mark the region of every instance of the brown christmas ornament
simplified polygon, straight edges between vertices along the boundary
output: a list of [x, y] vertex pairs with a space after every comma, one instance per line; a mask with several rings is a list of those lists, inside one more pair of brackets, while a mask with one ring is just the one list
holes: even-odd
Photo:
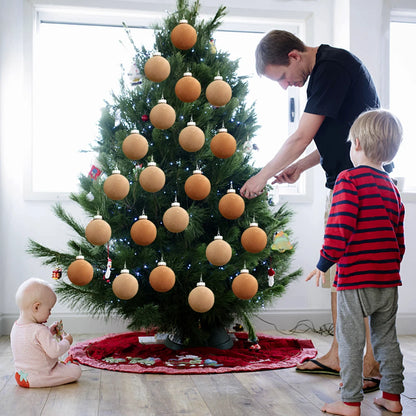
[[241, 238], [241, 244], [245, 250], [251, 253], [258, 253], [266, 247], [267, 243], [267, 236], [264, 230], [258, 227], [257, 223], [253, 221], [247, 229], [242, 233]]
[[156, 238], [157, 234], [157, 230], [155, 225], [151, 221], [147, 219], [148, 217], [143, 213], [136, 222], [132, 226], [130, 232], [131, 237], [133, 241], [137, 244], [141, 246], [146, 246], [151, 244]]
[[222, 76], [218, 75], [214, 79], [206, 88], [206, 97], [210, 104], [216, 107], [220, 107], [226, 105], [230, 100], [232, 96], [232, 90], [229, 84], [223, 80]]
[[146, 77], [151, 81], [159, 83], [167, 79], [170, 73], [171, 69], [170, 64], [166, 58], [162, 57], [160, 52], [154, 52], [152, 57], [147, 60], [144, 66], [144, 72]]
[[158, 266], [152, 270], [149, 276], [149, 282], [151, 286], [155, 291], [164, 293], [170, 290], [174, 286], [175, 282], [175, 272], [169, 267], [165, 265], [167, 264], [163, 261], [158, 262]]
[[187, 211], [181, 207], [179, 203], [175, 201], [171, 205], [171, 206], [164, 214], [162, 220], [164, 225], [169, 232], [175, 233], [179, 233], [185, 230], [189, 223], [189, 215]]
[[78, 286], [84, 286], [91, 282], [94, 273], [92, 265], [84, 259], [84, 256], [78, 255], [75, 260], [69, 266], [67, 271], [67, 275], [70, 281], [74, 284]]
[[166, 100], [162, 98], [159, 100], [157, 105], [152, 108], [149, 115], [150, 120], [153, 126], [159, 129], [167, 129], [173, 126], [175, 122], [176, 118], [176, 113], [174, 109], [168, 104]]
[[185, 128], [180, 131], [179, 136], [179, 144], [185, 151], [190, 152], [195, 152], [201, 149], [205, 143], [205, 136], [203, 131], [198, 127], [197, 127], [195, 122], [190, 121]]
[[215, 296], [211, 289], [208, 288], [203, 281], [199, 281], [194, 289], [189, 293], [188, 298], [188, 302], [190, 306], [195, 312], [202, 313], [208, 312], [213, 306], [215, 301]]
[[197, 169], [193, 171], [193, 175], [188, 178], [185, 182], [184, 188], [187, 195], [190, 199], [195, 200], [202, 200], [206, 198], [209, 194], [211, 190], [211, 184], [208, 178], [202, 174], [201, 170]]
[[148, 143], [146, 138], [140, 134], [138, 130], [132, 130], [128, 136], [124, 140], [122, 144], [122, 150], [124, 154], [128, 159], [133, 160], [139, 160], [143, 158], [147, 154], [148, 150]]
[[238, 218], [244, 213], [245, 207], [245, 203], [242, 197], [236, 193], [235, 189], [231, 188], [227, 190], [227, 194], [220, 199], [218, 207], [220, 212], [222, 216], [228, 219], [233, 220]]
[[105, 181], [103, 186], [103, 190], [107, 197], [113, 200], [122, 200], [128, 195], [130, 188], [129, 182], [127, 178], [120, 174], [119, 170], [115, 169], [109, 177]]
[[197, 33], [194, 27], [190, 25], [186, 19], [182, 19], [176, 27], [172, 30], [171, 35], [171, 40], [174, 46], [179, 49], [183, 50], [187, 50], [193, 47], [197, 40]]
[[222, 266], [228, 263], [232, 256], [232, 249], [230, 245], [225, 241], [221, 235], [217, 235], [212, 242], [210, 242], [206, 248], [206, 257], [210, 263], [216, 266]]
[[110, 240], [112, 231], [110, 225], [104, 220], [103, 220], [101, 215], [98, 214], [90, 221], [85, 230], [85, 237], [91, 244], [96, 245], [101, 245], [105, 244]]
[[194, 101], [200, 97], [201, 91], [201, 84], [197, 79], [193, 77], [191, 72], [185, 72], [182, 78], [178, 80], [175, 86], [175, 93], [179, 100], [183, 102], [189, 103]]
[[153, 193], [157, 192], [162, 189], [165, 184], [165, 173], [158, 167], [157, 167], [155, 162], [151, 161], [145, 169], [140, 173], [139, 178], [139, 182], [142, 187], [145, 191]]
[[224, 128], [219, 129], [217, 134], [212, 138], [210, 145], [211, 150], [213, 154], [217, 157], [221, 159], [225, 159], [231, 157], [235, 153], [236, 149], [236, 140], [232, 135], [228, 133], [226, 128], [222, 127]]
[[137, 294], [139, 287], [138, 280], [134, 276], [130, 274], [128, 269], [122, 269], [120, 273], [114, 280], [112, 284], [112, 289], [114, 294], [120, 299], [124, 300], [128, 300], [132, 298]]
[[243, 268], [240, 273], [240, 274], [236, 276], [233, 280], [232, 285], [232, 290], [235, 295], [240, 299], [247, 300], [251, 299], [258, 291], [258, 283], [256, 278], [249, 273], [248, 269]]

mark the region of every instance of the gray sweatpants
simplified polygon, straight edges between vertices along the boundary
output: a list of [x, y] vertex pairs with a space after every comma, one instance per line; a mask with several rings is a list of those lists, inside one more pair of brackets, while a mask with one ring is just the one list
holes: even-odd
[[370, 325], [371, 337], [375, 358], [380, 364], [381, 377], [380, 390], [393, 394], [400, 394], [404, 391], [403, 380], [403, 358], [397, 338], [396, 327], [396, 317], [398, 306], [398, 290], [396, 286], [392, 288], [368, 288], [337, 291], [337, 311], [336, 334], [338, 341], [342, 384], [341, 397], [344, 402], [360, 402], [363, 398], [362, 386], [363, 382], [363, 354], [365, 343], [365, 327], [363, 318], [368, 316]]

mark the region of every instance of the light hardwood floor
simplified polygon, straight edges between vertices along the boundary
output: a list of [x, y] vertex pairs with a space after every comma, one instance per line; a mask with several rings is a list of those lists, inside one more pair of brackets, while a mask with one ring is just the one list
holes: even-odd
[[[339, 377], [302, 374], [297, 373], [293, 368], [256, 372], [209, 375], [165, 375], [120, 373], [100, 370], [84, 366], [81, 378], [77, 383], [53, 388], [25, 389], [17, 386], [13, 377], [14, 371], [9, 337], [3, 335], [0, 339], [0, 416], [117, 416], [144, 415], [167, 416], [180, 415], [203, 416], [308, 416], [323, 415], [320, 408], [324, 402], [338, 400], [339, 396], [338, 385], [340, 381]], [[402, 397], [403, 415], [416, 416], [416, 336], [404, 336], [399, 338], [405, 361], [405, 392]], [[390, 416], [395, 414], [383, 410], [373, 404], [373, 400], [380, 392], [366, 394], [362, 407], [362, 416]], [[319, 352], [326, 353], [333, 338], [308, 332], [289, 336], [311, 339]], [[75, 343], [98, 335], [74, 335]]]

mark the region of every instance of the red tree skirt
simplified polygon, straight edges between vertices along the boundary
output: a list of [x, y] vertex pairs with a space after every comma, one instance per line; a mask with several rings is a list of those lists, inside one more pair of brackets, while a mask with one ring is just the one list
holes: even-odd
[[161, 344], [142, 345], [138, 341], [138, 337], [148, 335], [142, 332], [129, 332], [120, 334], [114, 334], [99, 338], [78, 343], [71, 347], [69, 354], [74, 360], [84, 365], [114, 371], [138, 373], [191, 374], [201, 374], [255, 371], [294, 367], [296, 364], [315, 357], [317, 352], [310, 340], [302, 340], [291, 338], [280, 338], [258, 334], [260, 350], [250, 349], [251, 343], [247, 342], [247, 333], [237, 333], [235, 342], [232, 348], [227, 350], [206, 347], [190, 348], [174, 351]]

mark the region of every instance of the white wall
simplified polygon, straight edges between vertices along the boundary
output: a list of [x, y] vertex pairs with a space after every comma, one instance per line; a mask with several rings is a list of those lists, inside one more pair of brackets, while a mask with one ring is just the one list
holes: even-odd
[[[28, 277], [33, 276], [50, 279], [53, 266], [42, 266], [40, 260], [31, 257], [25, 252], [29, 238], [58, 250], [65, 249], [69, 231], [51, 212], [52, 201], [25, 200], [24, 186], [25, 174], [24, 166], [29, 163], [31, 126], [30, 111], [30, 47], [24, 42], [25, 34], [30, 28], [32, 0], [0, 0], [0, 223], [0, 249], [2, 274], [0, 280], [0, 333], [7, 334], [18, 312], [14, 302], [14, 294], [19, 284]], [[284, 1], [262, 0], [254, 5], [249, 1], [236, 0], [222, 1], [208, 0], [203, 2], [202, 12], [212, 14], [220, 4], [225, 4], [229, 11], [228, 16], [244, 15], [250, 17], [283, 17], [290, 21], [303, 18], [306, 22], [306, 43], [312, 46], [325, 43], [348, 48], [364, 60], [372, 73], [384, 106], [388, 106], [386, 88], [388, 76], [382, 63], [385, 50], [386, 7], [390, 7], [390, 1], [370, 0], [363, 2], [359, 0], [314, 0]], [[291, 329], [299, 320], [311, 319], [316, 326], [330, 322], [329, 291], [317, 288], [302, 277], [288, 287], [286, 294], [261, 314], [264, 319], [273, 323], [282, 329]], [[318, 167], [313, 170], [314, 199], [311, 203], [291, 204], [295, 214], [291, 226], [298, 245], [293, 268], [303, 267], [305, 274], [314, 267], [322, 239], [323, 227], [323, 209], [325, 198], [323, 171]], [[411, 254], [416, 252], [416, 205], [410, 202], [405, 205], [407, 210], [406, 225], [407, 252], [402, 267], [403, 287], [400, 291], [398, 326], [401, 333], [415, 333], [413, 324], [416, 314], [416, 304], [413, 300], [416, 284], [411, 271], [416, 269], [416, 257]], [[54, 309], [52, 318], [63, 318], [67, 329], [73, 332], [116, 331], [124, 328], [124, 324], [117, 320], [107, 325], [101, 321], [90, 320], [87, 316], [77, 313], [58, 303]], [[103, 0], [97, 3], [102, 7], [118, 7], [122, 16], [123, 10], [135, 5], [141, 10], [150, 10], [157, 6], [161, 12], [175, 9], [175, 0], [169, 0], [147, 3], [139, 0], [113, 1]], [[76, 5], [86, 5], [86, 0], [45, 0], [41, 4]], [[85, 218], [79, 208], [70, 202], [65, 202], [64, 206], [77, 218]], [[394, 1], [404, 8], [411, 7], [411, 0]], [[268, 327], [263, 322], [256, 321], [258, 331]]]

